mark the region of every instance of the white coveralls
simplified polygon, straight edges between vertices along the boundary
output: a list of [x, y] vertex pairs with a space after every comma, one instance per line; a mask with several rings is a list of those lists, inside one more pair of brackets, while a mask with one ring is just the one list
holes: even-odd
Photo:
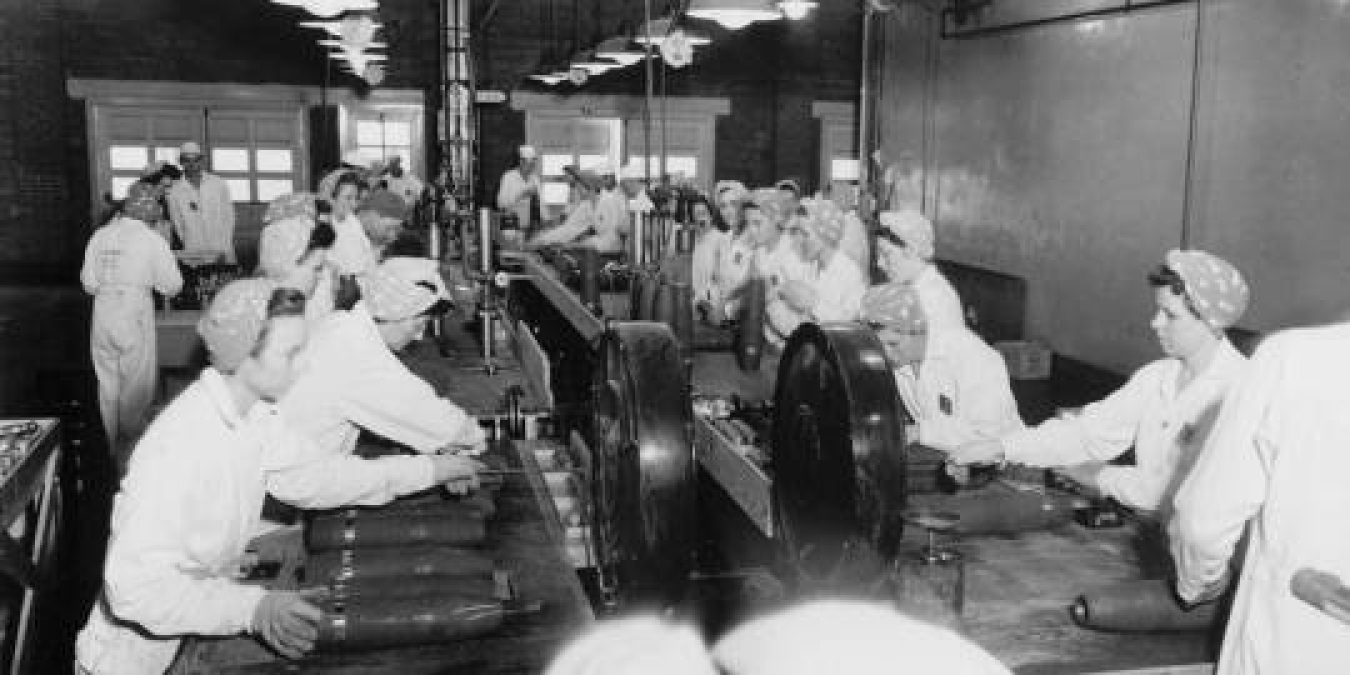
[[630, 219], [627, 201], [620, 190], [602, 190], [595, 201], [595, 226], [596, 234], [582, 243], [594, 247], [599, 251], [612, 253], [623, 250], [623, 237], [628, 235], [630, 230]]
[[720, 296], [717, 276], [723, 265], [723, 258], [730, 254], [731, 236], [726, 232], [710, 227], [697, 238], [691, 258], [691, 276], [694, 301], [713, 303]]
[[[519, 226], [522, 232], [528, 232], [531, 225], [531, 217], [532, 199], [542, 197], [542, 179], [538, 173], [531, 174], [527, 180], [518, 167], [506, 171], [501, 178], [497, 195], [497, 205], [499, 209], [512, 211], [518, 219]], [[532, 194], [527, 188], [534, 187]]]
[[949, 452], [965, 442], [996, 438], [1023, 429], [1005, 364], [1001, 355], [964, 327], [931, 327], [924, 356], [916, 375], [912, 367], [906, 366], [895, 370], [897, 387], [907, 410], [914, 417], [919, 429], [918, 443]]
[[1141, 367], [1122, 387], [1104, 399], [1085, 407], [1080, 415], [1049, 420], [1039, 426], [1001, 438], [1007, 461], [1041, 467], [1054, 467], [1109, 460], [1134, 447], [1135, 466], [1106, 466], [1097, 478], [1100, 491], [1126, 505], [1150, 511], [1167, 507], [1210, 433], [1219, 406], [1230, 387], [1242, 378], [1248, 362], [1224, 339], [1204, 371], [1179, 391], [1177, 384], [1182, 365], [1177, 358], [1165, 358]]
[[236, 221], [234, 207], [227, 185], [222, 178], [203, 171], [200, 188], [196, 187], [186, 177], [175, 181], [167, 194], [170, 217], [183, 244], [183, 253], [224, 254], [227, 263], [235, 263], [234, 234]]
[[[474, 446], [484, 441], [484, 433], [475, 419], [454, 403], [437, 395], [434, 389], [400, 362], [383, 341], [364, 303], [358, 303], [352, 310], [332, 312], [315, 327], [305, 348], [305, 367], [279, 404], [292, 428], [312, 439], [326, 455], [345, 455], [353, 453], [362, 428], [426, 454], [450, 445]], [[423, 459], [403, 456], [388, 459], [407, 462]]]
[[370, 472], [368, 459], [325, 456], [309, 440], [289, 429], [276, 406], [260, 401], [241, 416], [222, 376], [210, 367], [157, 418], [138, 445], [114, 505], [102, 593], [76, 643], [77, 664], [94, 675], [146, 675], [163, 672], [171, 665], [183, 635], [232, 635], [251, 630], [253, 614], [266, 591], [261, 586], [240, 584], [234, 577], [248, 542], [256, 531], [265, 493], [306, 509], [382, 503], [386, 494], [404, 494], [432, 487], [435, 473], [430, 461], [403, 464], [403, 471]]
[[1305, 567], [1333, 574], [1350, 583], [1350, 536], [1346, 536], [1344, 515], [1350, 514], [1350, 494], [1344, 479], [1350, 472], [1350, 423], [1344, 384], [1350, 380], [1350, 324], [1341, 324], [1288, 331], [1267, 338], [1252, 359], [1245, 379], [1230, 391], [1211, 435], [1191, 473], [1176, 495], [1172, 539], [1178, 570], [1178, 592], [1184, 599], [1194, 599], [1204, 588], [1221, 577], [1249, 520], [1249, 544], [1219, 660], [1218, 675], [1342, 675], [1350, 672], [1350, 627], [1302, 602], [1289, 592], [1291, 575]]
[[184, 284], [167, 242], [142, 221], [120, 215], [93, 234], [87, 246], [80, 277], [85, 291], [94, 296], [90, 343], [91, 356], [98, 381], [100, 411], [110, 446], [117, 455], [145, 426], [157, 383], [157, 350], [152, 289], [168, 296], [176, 295]]

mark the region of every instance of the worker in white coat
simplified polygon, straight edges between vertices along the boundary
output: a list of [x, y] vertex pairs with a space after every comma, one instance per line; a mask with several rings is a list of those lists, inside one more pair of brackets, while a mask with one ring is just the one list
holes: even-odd
[[601, 211], [597, 206], [602, 183], [598, 174], [590, 170], [579, 170], [572, 167], [566, 167], [574, 194], [574, 202], [571, 210], [560, 224], [537, 233], [527, 244], [532, 247], [571, 245], [590, 247], [604, 253], [614, 253], [622, 250], [621, 234], [626, 225], [614, 211]]
[[1005, 363], [999, 354], [964, 326], [934, 325], [927, 321], [923, 304], [913, 286], [892, 282], [868, 289], [862, 300], [860, 314], [862, 321], [875, 329], [895, 372], [897, 388], [906, 409], [918, 427], [914, 436], [919, 443], [935, 449], [950, 452], [965, 443], [979, 439], [993, 439], [1024, 428], [1017, 409]]
[[167, 242], [150, 227], [161, 219], [163, 211], [156, 188], [143, 182], [132, 185], [118, 216], [95, 232], [87, 245], [80, 276], [84, 290], [95, 297], [89, 345], [98, 385], [100, 411], [109, 446], [120, 471], [125, 468], [128, 452], [147, 422], [157, 383], [157, 348], [152, 290], [171, 297], [179, 292], [184, 283]]
[[334, 292], [337, 281], [326, 259], [336, 239], [336, 234], [329, 223], [317, 221], [317, 198], [313, 193], [299, 192], [279, 196], [270, 203], [263, 217], [265, 225], [260, 233], [258, 247], [258, 273], [283, 287], [301, 290], [306, 296], [306, 317], [312, 328], [335, 308]]
[[776, 286], [766, 300], [767, 327], [772, 333], [776, 342], [781, 343], [803, 322], [853, 321], [857, 319], [863, 296], [867, 289], [867, 282], [858, 266], [842, 252], [840, 245], [845, 225], [843, 212], [828, 201], [805, 200], [803, 204], [807, 215], [788, 220], [786, 236], [795, 249], [798, 258], [808, 263], [812, 269], [805, 277], [790, 279]]
[[723, 258], [729, 254], [731, 235], [719, 214], [705, 196], [699, 194], [692, 203], [690, 210], [695, 230], [695, 240], [691, 260], [691, 283], [695, 305], [706, 316], [718, 296], [719, 285], [718, 274], [723, 265]]
[[[1210, 433], [1219, 405], [1231, 386], [1245, 374], [1246, 360], [1228, 341], [1223, 331], [1241, 317], [1249, 301], [1248, 286], [1234, 266], [1202, 250], [1173, 250], [1166, 255], [1164, 265], [1149, 275], [1157, 310], [1150, 323], [1166, 357], [1143, 366], [1118, 390], [1101, 401], [1086, 406], [1080, 414], [1050, 420], [1032, 429], [961, 447], [951, 457], [959, 464], [1012, 462], [1040, 467], [1069, 467], [1065, 472], [1083, 484], [1128, 506], [1147, 511], [1167, 510], [1177, 489]], [[1134, 466], [1114, 466], [1105, 463], [1134, 448]]]
[[740, 304], [739, 295], [750, 275], [756, 244], [756, 230], [748, 224], [746, 214], [752, 211], [759, 212], [759, 207], [750, 202], [750, 193], [740, 181], [723, 180], [718, 182], [714, 193], [718, 210], [727, 226], [730, 238], [714, 272], [716, 283], [706, 303], [705, 312], [713, 323], [719, 323], [724, 319], [735, 318]]
[[897, 675], [903, 673], [941, 673], [945, 675], [1010, 675], [1010, 671], [977, 645], [954, 632], [911, 617], [886, 604], [824, 598], [763, 616], [742, 624], [721, 637], [712, 650], [720, 672], [729, 675], [819, 675], [824, 672], [857, 675]]
[[896, 211], [884, 211], [879, 216], [881, 227], [878, 231], [877, 246], [878, 264], [888, 281], [911, 284], [916, 288], [930, 324], [936, 326], [965, 325], [964, 314], [958, 293], [932, 262], [935, 254], [935, 238], [933, 224], [921, 213], [913, 208]]
[[1229, 393], [1213, 431], [1191, 473], [1176, 496], [1171, 542], [1177, 567], [1177, 593], [1186, 602], [1200, 602], [1215, 597], [1225, 588], [1238, 540], [1247, 532], [1246, 554], [1218, 662], [1217, 675], [1256, 675], [1271, 674], [1328, 675], [1350, 673], [1350, 627], [1343, 603], [1339, 619], [1314, 607], [1291, 594], [1291, 577], [1305, 569], [1337, 576], [1342, 585], [1350, 583], [1350, 536], [1346, 536], [1344, 516], [1350, 513], [1350, 493], [1344, 479], [1350, 472], [1350, 417], [1347, 413], [1345, 383], [1350, 380], [1350, 322], [1292, 330], [1268, 337], [1252, 357], [1247, 376]]
[[527, 233], [532, 232], [540, 215], [543, 183], [540, 160], [536, 149], [529, 145], [522, 145], [517, 149], [518, 165], [502, 174], [496, 198], [497, 207], [514, 214], [518, 221], [518, 226], [521, 231]]
[[[475, 419], [456, 404], [442, 397], [424, 380], [408, 369], [394, 354], [424, 332], [430, 318], [449, 309], [449, 298], [433, 259], [397, 257], [385, 261], [362, 283], [363, 300], [350, 310], [334, 312], [315, 328], [306, 349], [305, 367], [280, 404], [288, 420], [328, 454], [352, 454], [362, 428], [424, 454], [446, 452], [476, 455], [485, 449], [485, 434]], [[384, 458], [391, 463], [423, 461], [414, 456]]]
[[231, 264], [235, 263], [234, 234], [236, 219], [233, 202], [226, 182], [218, 176], [205, 170], [206, 159], [200, 146], [194, 142], [187, 142], [180, 147], [179, 158], [184, 177], [174, 182], [168, 193], [168, 205], [174, 228], [183, 244], [183, 253], [199, 255], [210, 262], [223, 262]]
[[[94, 675], [144, 675], [168, 671], [184, 636], [253, 633], [285, 656], [298, 657], [312, 648], [320, 611], [300, 594], [239, 583], [236, 576], [248, 541], [257, 528], [265, 493], [304, 508], [326, 508], [377, 501], [383, 494], [372, 494], [363, 459], [321, 455], [306, 438], [290, 430], [274, 402], [289, 388], [306, 338], [303, 293], [258, 278], [233, 281], [219, 292], [197, 326], [214, 364], [170, 404], [141, 439], [114, 504], [102, 592], [76, 642], [77, 671]], [[411, 493], [439, 482], [462, 491], [476, 484], [478, 465], [471, 460], [449, 456], [428, 459], [424, 464], [388, 478], [383, 490]]]

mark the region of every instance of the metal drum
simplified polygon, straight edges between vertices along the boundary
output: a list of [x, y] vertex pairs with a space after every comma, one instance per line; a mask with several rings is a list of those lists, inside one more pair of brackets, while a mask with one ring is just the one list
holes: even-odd
[[602, 596], [609, 605], [655, 604], [666, 607], [682, 599], [692, 565], [695, 536], [695, 465], [692, 440], [692, 411], [687, 380], [674, 334], [667, 325], [644, 322], [613, 322], [601, 338], [593, 384], [593, 473], [591, 483], [595, 539]]
[[851, 324], [805, 324], [791, 334], [779, 365], [771, 440], [775, 507], [787, 581], [808, 586], [848, 585], [846, 578], [880, 578], [887, 561], [893, 557], [903, 525], [901, 520], [907, 497], [905, 479], [905, 439], [901, 406], [890, 365], [874, 332]]

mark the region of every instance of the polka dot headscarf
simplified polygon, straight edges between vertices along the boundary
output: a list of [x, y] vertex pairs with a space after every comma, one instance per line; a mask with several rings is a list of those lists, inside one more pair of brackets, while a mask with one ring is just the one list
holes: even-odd
[[1198, 250], [1172, 250], [1165, 256], [1165, 265], [1176, 273], [1184, 282], [1187, 296], [1199, 317], [1216, 329], [1223, 329], [1231, 326], [1239, 320], [1247, 308], [1250, 300], [1250, 292], [1247, 284], [1238, 270], [1231, 264], [1209, 253]]

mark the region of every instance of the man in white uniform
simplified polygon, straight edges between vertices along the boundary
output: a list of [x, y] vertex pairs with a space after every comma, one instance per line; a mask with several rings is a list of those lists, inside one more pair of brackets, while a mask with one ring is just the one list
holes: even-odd
[[90, 351], [98, 383], [100, 410], [111, 453], [120, 471], [124, 470], [131, 446], [147, 422], [157, 383], [157, 350], [152, 290], [171, 297], [181, 290], [183, 281], [167, 242], [150, 227], [163, 215], [158, 191], [150, 184], [136, 183], [130, 187], [120, 215], [95, 232], [86, 248], [80, 276], [84, 290], [95, 297], [90, 338]]
[[957, 292], [932, 262], [935, 252], [933, 224], [917, 210], [907, 210], [882, 212], [879, 216], [881, 226], [877, 241], [878, 264], [889, 281], [912, 284], [916, 288], [930, 324], [936, 326], [965, 325], [961, 302]]
[[1350, 620], [1343, 607], [1339, 618], [1315, 608], [1291, 594], [1291, 578], [1302, 569], [1336, 576], [1342, 586], [1350, 583], [1350, 536], [1346, 536], [1344, 515], [1350, 514], [1350, 493], [1344, 482], [1350, 471], [1350, 426], [1345, 385], [1350, 379], [1350, 322], [1318, 327], [1291, 330], [1267, 337], [1251, 359], [1247, 376], [1230, 390], [1212, 433], [1190, 475], [1177, 494], [1171, 531], [1179, 597], [1191, 603], [1212, 599], [1225, 587], [1238, 542], [1246, 530], [1248, 544], [1218, 663], [1217, 675], [1261, 675], [1265, 674], [1334, 675], [1350, 673]]
[[917, 441], [937, 450], [951, 451], [967, 441], [996, 438], [1023, 428], [1004, 361], [1000, 355], [964, 326], [935, 325], [928, 322], [916, 290], [910, 285], [892, 282], [868, 290], [862, 301], [861, 318], [875, 329], [895, 370], [897, 388], [907, 410], [918, 426]]
[[601, 183], [597, 174], [589, 170], [577, 170], [568, 166], [568, 171], [576, 197], [572, 210], [561, 224], [536, 234], [528, 245], [535, 247], [572, 244], [594, 248], [603, 253], [611, 253], [623, 250], [620, 229], [624, 224], [618, 221], [614, 212], [602, 214], [597, 205]]
[[290, 431], [274, 402], [290, 386], [306, 336], [303, 294], [262, 278], [232, 281], [219, 292], [197, 326], [214, 364], [166, 408], [138, 445], [114, 505], [103, 590], [76, 642], [77, 671], [94, 675], [146, 675], [169, 670], [183, 636], [253, 633], [287, 657], [298, 657], [313, 647], [319, 610], [298, 593], [238, 583], [237, 572], [248, 541], [257, 529], [265, 493], [306, 509], [380, 502], [387, 492], [410, 493], [441, 482], [456, 489], [470, 489], [476, 481], [477, 462], [457, 457], [433, 457], [396, 475], [387, 473], [385, 484], [372, 486], [367, 459], [322, 455], [307, 438]]
[[234, 237], [235, 211], [227, 185], [223, 179], [205, 170], [206, 160], [198, 143], [186, 142], [180, 149], [179, 157], [184, 176], [173, 185], [168, 194], [170, 217], [183, 246], [184, 254], [197, 255], [213, 262], [218, 261], [233, 264], [235, 260]]
[[[1065, 473], [1128, 506], [1146, 511], [1169, 510], [1176, 491], [1209, 435], [1219, 406], [1230, 387], [1244, 376], [1247, 360], [1229, 343], [1223, 331], [1239, 319], [1248, 304], [1249, 291], [1239, 272], [1227, 262], [1200, 250], [1172, 250], [1158, 270], [1149, 275], [1158, 311], [1150, 322], [1166, 357], [1143, 366], [1118, 390], [1101, 401], [1086, 406], [1080, 415], [1050, 420], [1034, 428], [961, 447], [951, 456], [958, 464], [1014, 462], [1039, 467], [1069, 467]], [[1134, 448], [1135, 465], [1119, 466], [1104, 463]]]
[[536, 149], [532, 146], [523, 145], [518, 148], [518, 165], [504, 173], [500, 182], [496, 202], [499, 209], [510, 211], [516, 215], [521, 232], [530, 233], [535, 225], [534, 216], [541, 207], [540, 202], [542, 194], [542, 176], [540, 163]]
[[[630, 232], [630, 220], [628, 200], [616, 179], [614, 166], [607, 162], [601, 166], [598, 174], [600, 179], [601, 187], [596, 203], [597, 233], [605, 233], [606, 248], [610, 248], [614, 251], [622, 250], [623, 242]], [[618, 247], [614, 247], [616, 240]]]
[[803, 322], [853, 321], [857, 318], [862, 298], [867, 289], [867, 283], [860, 270], [839, 248], [845, 226], [843, 213], [831, 203], [809, 200], [804, 203], [808, 214], [789, 220], [786, 238], [792, 243], [798, 256], [812, 267], [812, 273], [805, 278], [790, 279], [777, 286], [766, 302], [767, 323], [777, 342], [784, 340]]
[[[403, 348], [423, 332], [430, 318], [448, 308], [448, 296], [434, 260], [422, 258], [392, 258], [382, 263], [362, 284], [364, 300], [350, 310], [331, 313], [315, 329], [306, 350], [306, 365], [280, 405], [288, 420], [329, 454], [351, 454], [355, 449], [361, 428], [426, 454], [441, 451], [476, 454], [484, 450], [485, 436], [476, 420], [452, 402], [437, 395], [434, 389], [400, 362], [393, 352]], [[393, 457], [394, 461], [419, 461], [412, 457]]]

